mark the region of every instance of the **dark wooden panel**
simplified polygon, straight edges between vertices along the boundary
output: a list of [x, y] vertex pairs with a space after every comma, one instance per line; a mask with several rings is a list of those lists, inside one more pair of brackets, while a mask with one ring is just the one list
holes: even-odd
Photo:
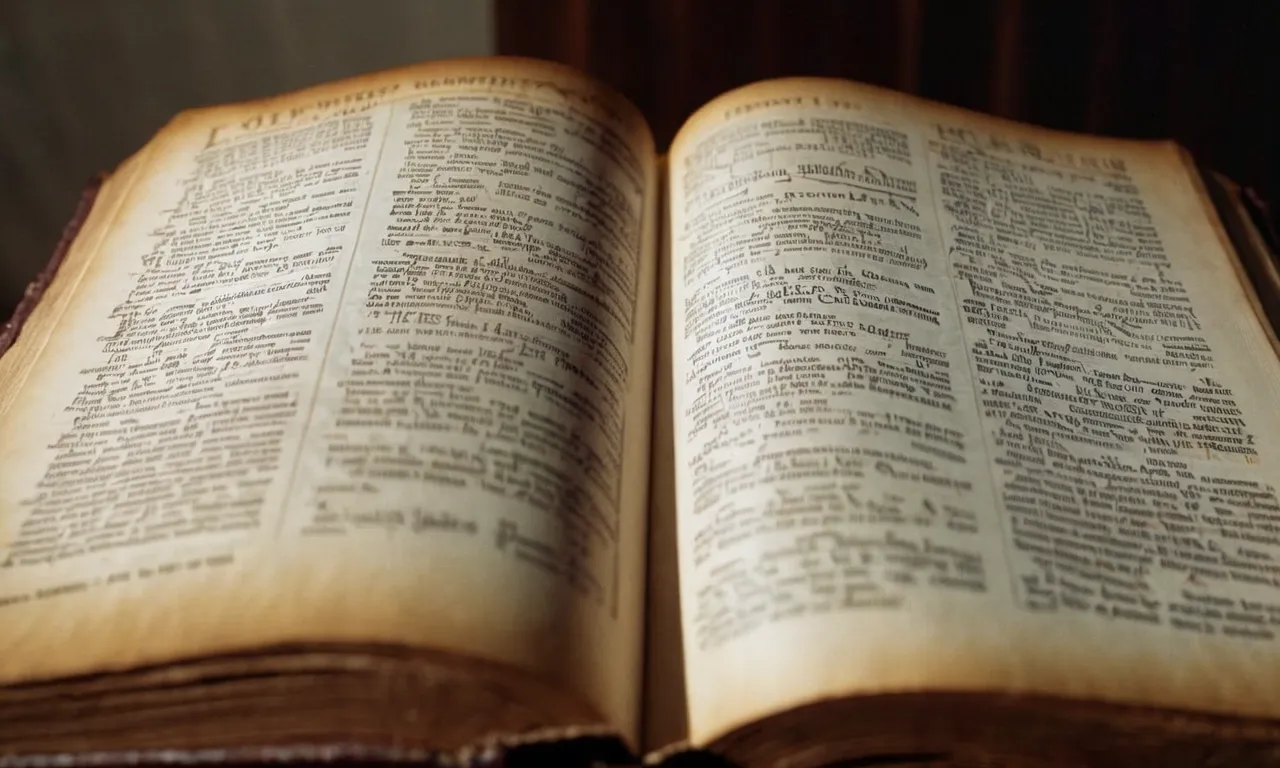
[[1121, 136], [1176, 138], [1215, 167], [1273, 197], [1280, 189], [1280, 128], [1273, 103], [1280, 93], [1280, 2], [1224, 2], [1220, 0], [898, 0], [496, 0], [498, 51], [560, 60], [582, 67], [622, 90], [647, 114], [660, 143], [665, 145], [684, 119], [707, 99], [730, 88], [763, 78], [800, 74], [840, 76], [893, 87], [959, 105], [1060, 128]]

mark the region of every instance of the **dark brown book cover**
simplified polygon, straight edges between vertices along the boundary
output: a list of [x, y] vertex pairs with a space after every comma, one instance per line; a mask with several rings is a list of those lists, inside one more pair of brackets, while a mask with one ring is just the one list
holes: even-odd
[[15, 342], [25, 322], [42, 298], [88, 217], [100, 189], [106, 178], [105, 174], [100, 174], [92, 179], [82, 192], [71, 219], [66, 224], [47, 264], [27, 287], [11, 318], [0, 326], [0, 355], [4, 354]]

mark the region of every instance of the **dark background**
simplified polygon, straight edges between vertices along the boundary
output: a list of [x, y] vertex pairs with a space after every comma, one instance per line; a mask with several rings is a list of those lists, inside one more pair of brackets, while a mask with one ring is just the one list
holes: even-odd
[[1273, 0], [339, 0], [119, 0], [115, 2], [0, 0], [0, 317], [7, 317], [25, 285], [43, 264], [86, 179], [131, 154], [174, 113], [186, 107], [266, 95], [347, 75], [424, 59], [501, 52], [558, 60], [582, 68], [620, 89], [646, 113], [662, 146], [696, 107], [724, 90], [766, 77], [811, 74], [848, 77], [1051, 127], [1121, 136], [1177, 138], [1203, 161], [1274, 200], [1280, 190], [1280, 2]]
[[865, 1], [783, 0], [600, 2], [581, 0], [496, 0], [497, 44], [499, 51], [559, 60], [583, 68], [621, 89], [646, 112], [662, 145], [690, 112], [719, 92], [766, 77], [809, 74], [835, 75], [899, 89], [961, 106], [1062, 129], [1131, 137], [1175, 137], [1202, 159], [1241, 182], [1274, 190], [1280, 182], [1280, 128], [1275, 101], [1280, 97], [1280, 2], [1269, 0], [922, 0]]

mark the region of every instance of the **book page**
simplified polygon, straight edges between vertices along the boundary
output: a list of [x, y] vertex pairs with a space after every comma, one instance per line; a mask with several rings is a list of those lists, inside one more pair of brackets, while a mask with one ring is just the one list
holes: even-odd
[[50, 293], [0, 371], [0, 682], [38, 679], [292, 642], [403, 643], [511, 665], [579, 696], [607, 723], [636, 739], [640, 693], [655, 257], [656, 156], [646, 124], [622, 99], [564, 68], [518, 59], [436, 63], [342, 82], [272, 100], [182, 114], [113, 180]]
[[681, 590], [691, 734], [701, 744], [762, 716], [827, 697], [922, 690], [1028, 693], [1263, 716], [1280, 715], [1273, 682], [1280, 671], [1280, 444], [1280, 365], [1201, 193], [1175, 145], [1080, 138], [984, 117], [877, 89], [824, 80], [785, 80], [750, 86], [711, 102], [682, 129], [670, 153], [677, 479]]

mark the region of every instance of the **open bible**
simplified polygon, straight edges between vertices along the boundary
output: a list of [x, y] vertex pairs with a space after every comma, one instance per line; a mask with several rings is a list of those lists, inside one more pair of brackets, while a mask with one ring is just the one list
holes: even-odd
[[1232, 196], [1174, 144], [1068, 136], [853, 83], [812, 78], [762, 82], [716, 98], [688, 121], [662, 157], [637, 109], [586, 76], [541, 61], [485, 59], [422, 64], [261, 101], [184, 112], [102, 183], [48, 281], [32, 294], [0, 357], [0, 765], [282, 761], [729, 761], [748, 766], [779, 765], [1280, 765], [1280, 359], [1270, 319], [1279, 282], [1256, 229], [1211, 200]]

